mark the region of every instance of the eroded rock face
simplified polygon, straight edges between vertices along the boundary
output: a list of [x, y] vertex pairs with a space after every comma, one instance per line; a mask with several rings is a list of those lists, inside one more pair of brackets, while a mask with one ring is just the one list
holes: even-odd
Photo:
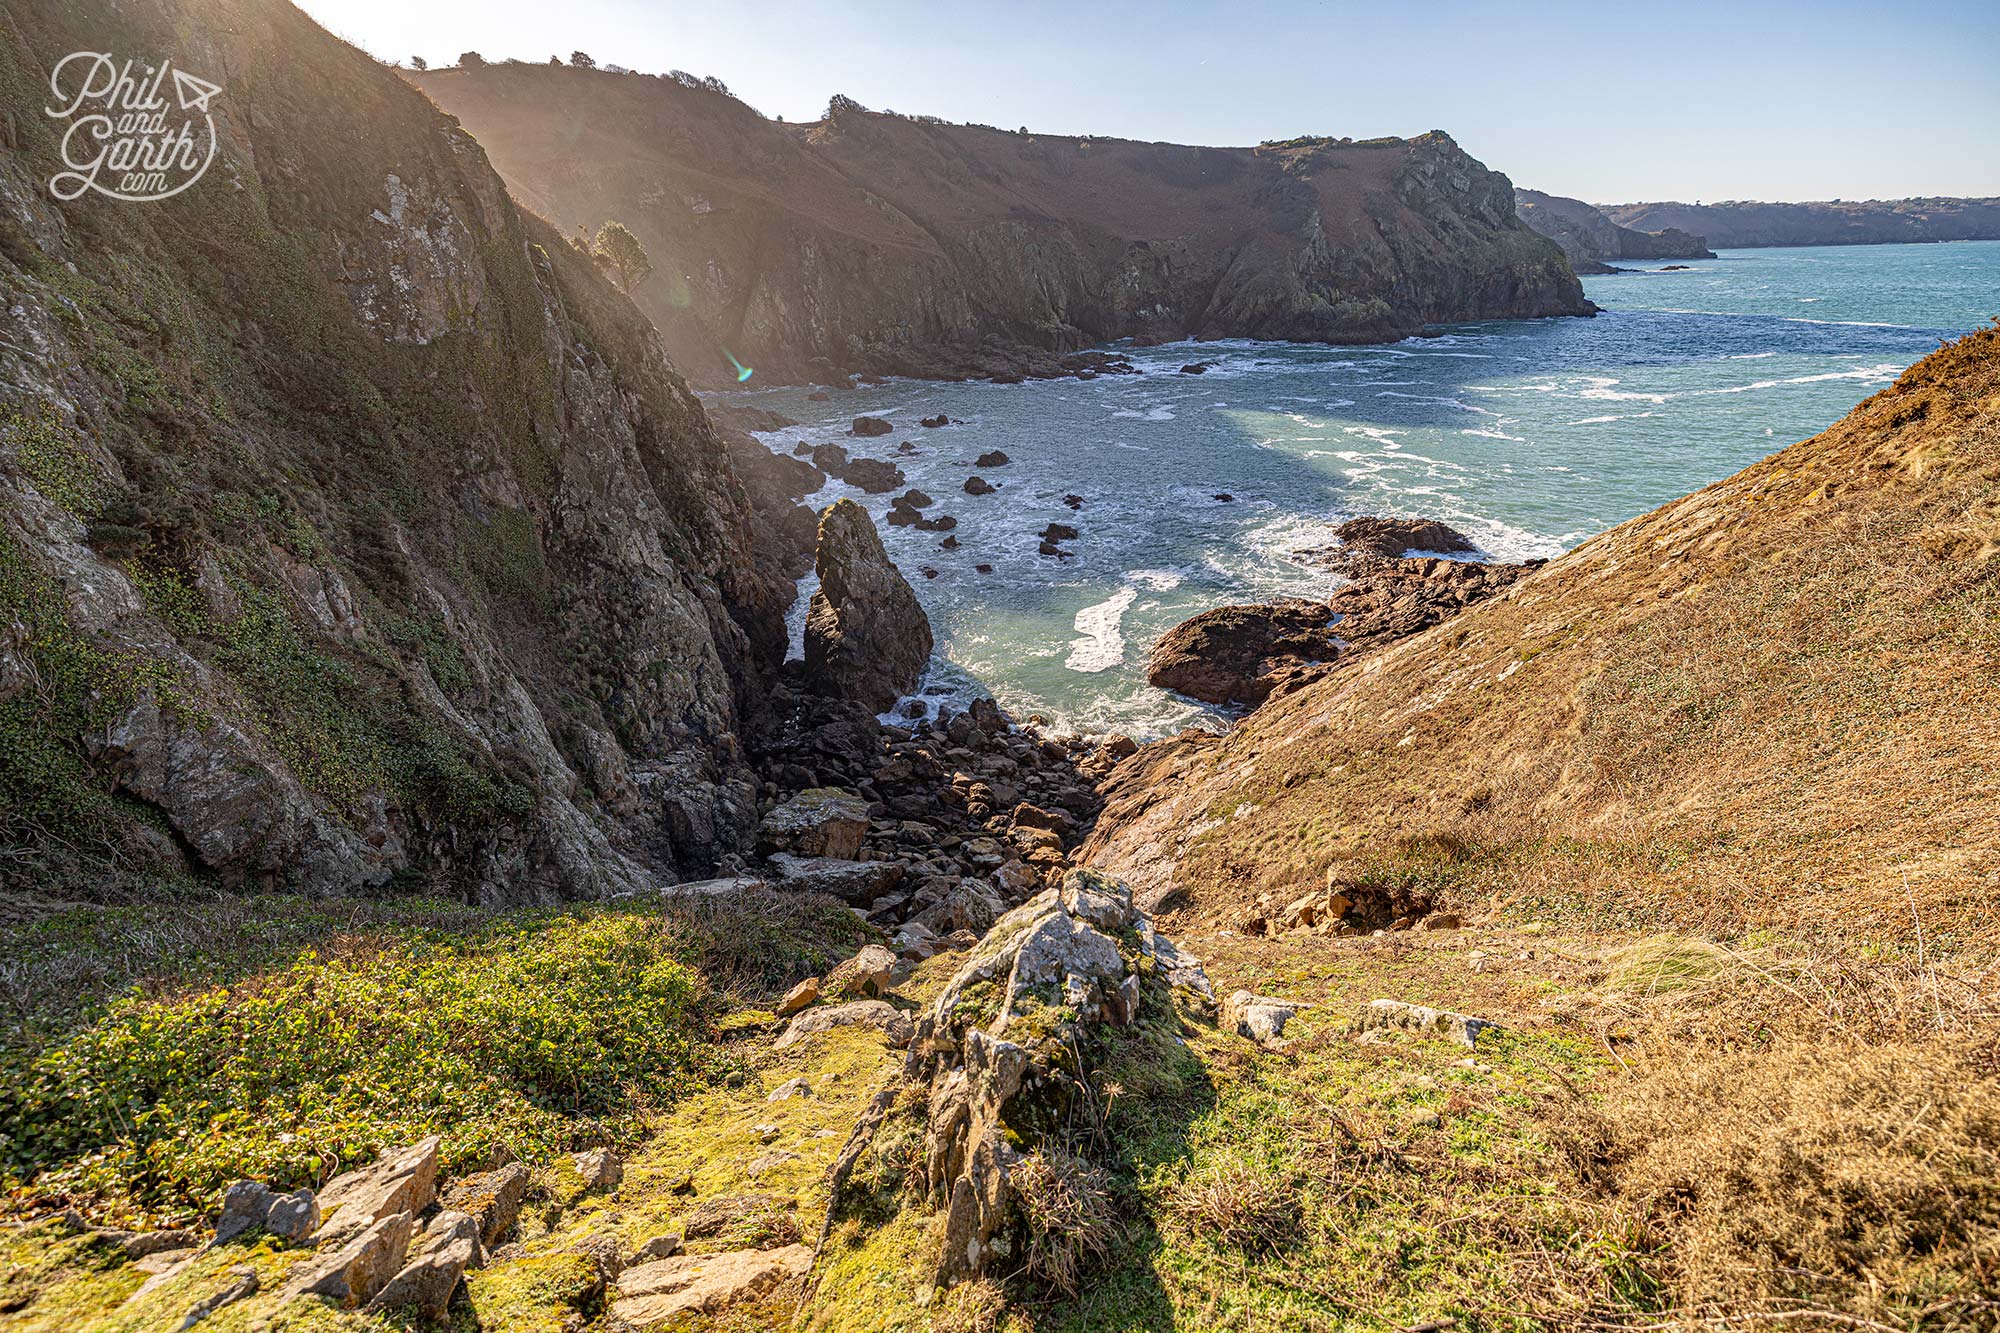
[[429, 1207], [435, 1195], [440, 1137], [433, 1135], [405, 1148], [386, 1151], [374, 1164], [341, 1175], [329, 1181], [318, 1194], [318, 1206], [322, 1221], [322, 1240], [350, 1235], [394, 1214], [416, 1214]]
[[463, 1212], [473, 1217], [478, 1227], [479, 1238], [484, 1245], [495, 1245], [513, 1227], [530, 1182], [530, 1172], [520, 1163], [509, 1163], [492, 1171], [482, 1173], [457, 1182], [444, 1193], [443, 1202], [446, 1210]]
[[444, 1209], [433, 1218], [411, 1250], [415, 1257], [385, 1283], [369, 1302], [369, 1311], [410, 1309], [429, 1322], [441, 1320], [466, 1269], [479, 1266], [483, 1258], [479, 1221], [465, 1213]]
[[[162, 32], [230, 87], [288, 86], [298, 98], [219, 117], [216, 160], [173, 220], [93, 193], [59, 205], [45, 186], [61, 152], [54, 134], [26, 134], [0, 160], [0, 289], [7, 291], [0, 385], [31, 430], [0, 429], [0, 547], [13, 580], [3, 621], [33, 630], [0, 651], [0, 692], [33, 677], [52, 686], [22, 720], [75, 765], [91, 800], [66, 799], [60, 783], [23, 794], [62, 838], [36, 838], [10, 823], [0, 877], [27, 863], [43, 891], [180, 877], [335, 894], [367, 891], [405, 873], [493, 903], [601, 896], [705, 869], [746, 841], [756, 797], [739, 735], [784, 654], [782, 586], [728, 453], [643, 317], [549, 227], [517, 209], [477, 143], [401, 78], [286, 6], [135, 0], [101, 12], [56, 7], [19, 29], [0, 52], [0, 124], [41, 123], [47, 70], [72, 50], [150, 50]], [[95, 680], [62, 674], [64, 660], [109, 663]], [[144, 550], [157, 577], [135, 583], [127, 558]], [[183, 350], [225, 328], [198, 367]], [[54, 463], [21, 467], [23, 449]]]
[[931, 628], [912, 589], [888, 557], [865, 509], [845, 499], [829, 507], [821, 517], [816, 562], [822, 586], [812, 596], [805, 633], [805, 666], [808, 682], [820, 692], [860, 702], [877, 712], [889, 710], [897, 698], [916, 689], [934, 648]]

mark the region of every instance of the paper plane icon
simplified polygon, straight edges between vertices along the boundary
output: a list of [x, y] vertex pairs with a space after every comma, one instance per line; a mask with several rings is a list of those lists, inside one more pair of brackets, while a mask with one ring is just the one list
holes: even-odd
[[198, 109], [206, 113], [211, 99], [222, 91], [221, 86], [193, 76], [178, 68], [174, 68], [172, 72], [181, 109]]

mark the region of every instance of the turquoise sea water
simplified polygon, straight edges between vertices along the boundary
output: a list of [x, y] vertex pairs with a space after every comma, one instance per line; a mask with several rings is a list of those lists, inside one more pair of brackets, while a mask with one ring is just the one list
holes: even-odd
[[[1337, 348], [1229, 341], [1131, 350], [1144, 375], [1007, 386], [900, 381], [811, 403], [800, 388], [740, 394], [805, 424], [764, 437], [775, 448], [833, 439], [860, 455], [893, 459], [958, 522], [959, 549], [939, 550], [940, 535], [881, 525], [889, 503], [833, 482], [812, 503], [850, 496], [866, 504], [934, 621], [939, 651], [926, 692], [939, 699], [989, 691], [1010, 707], [1088, 730], [1156, 736], [1214, 713], [1145, 685], [1145, 657], [1157, 636], [1211, 605], [1327, 592], [1338, 580], [1288, 559], [1288, 553], [1327, 542], [1329, 524], [1366, 512], [1439, 517], [1468, 533], [1496, 560], [1551, 555], [1822, 429], [1944, 340], [2000, 317], [2000, 241], [1956, 244], [1733, 251], [1674, 273], [1653, 262], [1584, 283], [1604, 313], [1595, 318], [1454, 325], [1441, 336], [1382, 347]], [[998, 448], [1013, 462], [981, 472], [1001, 490], [974, 498], [961, 489], [976, 455]], [[1067, 561], [1037, 555], [1038, 532], [1052, 521], [1081, 530]], [[845, 429], [861, 413], [888, 417], [896, 433], [857, 441]], [[917, 418], [942, 411], [965, 424], [923, 430]], [[1195, 359], [1213, 363], [1200, 377], [1177, 373]], [[1062, 504], [1068, 492], [1085, 497], [1079, 512]]]

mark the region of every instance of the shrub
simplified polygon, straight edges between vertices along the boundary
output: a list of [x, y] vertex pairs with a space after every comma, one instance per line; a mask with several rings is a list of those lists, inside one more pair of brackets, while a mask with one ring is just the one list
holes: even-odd
[[1072, 1297], [1078, 1294], [1085, 1271], [1108, 1256], [1120, 1224], [1109, 1175], [1100, 1168], [1059, 1148], [1049, 1148], [1025, 1158], [1008, 1172], [1008, 1180], [1015, 1190], [1028, 1233], [1025, 1266], [1029, 1278], [1051, 1284]]

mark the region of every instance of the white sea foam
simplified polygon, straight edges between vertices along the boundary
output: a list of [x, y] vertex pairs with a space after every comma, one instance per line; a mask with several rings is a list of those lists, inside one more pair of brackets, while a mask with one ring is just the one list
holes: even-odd
[[1079, 637], [1073, 641], [1065, 664], [1070, 670], [1083, 673], [1103, 672], [1123, 664], [1125, 645], [1121, 629], [1124, 614], [1137, 598], [1138, 588], [1127, 584], [1105, 601], [1083, 608], [1076, 613], [1073, 623]]
[[1142, 411], [1130, 409], [1121, 409], [1114, 411], [1113, 415], [1120, 418], [1160, 422], [1175, 420], [1177, 416], [1172, 409], [1164, 405], [1153, 405]]

